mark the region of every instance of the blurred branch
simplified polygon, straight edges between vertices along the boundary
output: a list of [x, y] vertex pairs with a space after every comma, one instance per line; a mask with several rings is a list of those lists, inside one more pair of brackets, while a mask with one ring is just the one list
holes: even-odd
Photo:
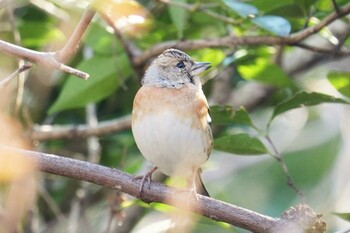
[[287, 184], [299, 197], [302, 201], [304, 204], [305, 202], [305, 197], [303, 193], [295, 184], [290, 174], [287, 166], [283, 158], [279, 152], [278, 151], [275, 145], [268, 134], [267, 136], [266, 134], [265, 138], [268, 142], [272, 148], [273, 152], [274, 153], [270, 153], [271, 156], [277, 160], [278, 164], [279, 162], [286, 176], [287, 180]]
[[68, 66], [58, 61], [55, 57], [55, 53], [53, 52], [40, 52], [24, 48], [4, 41], [0, 40], [0, 51], [8, 54], [12, 56], [16, 56], [34, 63], [38, 63], [51, 67], [58, 69], [62, 71], [73, 75], [86, 80], [89, 76], [87, 73], [81, 71]]
[[[168, 187], [160, 183], [152, 182], [149, 188], [145, 188], [140, 199], [146, 203], [157, 202], [163, 203], [183, 209], [188, 209], [191, 203], [191, 211], [217, 221], [222, 221], [253, 232], [260, 233], [264, 233], [291, 232], [291, 228], [295, 232], [305, 232], [319, 222], [325, 225], [319, 218], [320, 216], [313, 212], [311, 208], [307, 206], [302, 206], [294, 207], [284, 212], [281, 218], [275, 218], [264, 215], [227, 203], [207, 197], [201, 195], [197, 195], [198, 200], [194, 199], [189, 204], [189, 199], [188, 192], [184, 192], [177, 189]], [[38, 167], [41, 171], [49, 173], [89, 182], [126, 193], [135, 197], [139, 197], [139, 189], [141, 182], [129, 174], [116, 169], [73, 159], [39, 152], [11, 148], [3, 146], [7, 150], [16, 152], [31, 158], [35, 158], [38, 163]], [[314, 231], [317, 232], [325, 232], [323, 231]]]
[[68, 66], [62, 63], [62, 61], [66, 61], [69, 57], [75, 53], [77, 49], [81, 39], [92, 19], [95, 13], [95, 11], [87, 10], [84, 14], [79, 23], [75, 29], [73, 33], [65, 45], [60, 51], [54, 52], [40, 52], [18, 46], [4, 41], [0, 40], [0, 51], [8, 54], [12, 56], [18, 57], [29, 61], [34, 63], [38, 63], [61, 70], [62, 71], [73, 75], [86, 80], [90, 76], [86, 73]]
[[26, 63], [28, 64], [25, 64], [20, 67], [10, 75], [9, 76], [5, 78], [0, 81], [0, 89], [3, 85], [4, 86], [10, 81], [14, 78], [20, 73], [25, 71], [31, 68], [32, 66], [32, 64], [30, 63]]
[[82, 38], [93, 18], [95, 14], [95, 11], [94, 11], [90, 9], [86, 10], [81, 19], [79, 23], [68, 40], [67, 42], [62, 49], [56, 52], [57, 59], [60, 61], [65, 61], [75, 53], [79, 47], [79, 44]]
[[288, 37], [268, 36], [254, 36], [240, 37], [230, 36], [211, 39], [188, 40], [176, 41], [167, 41], [156, 45], [152, 47], [138, 56], [134, 57], [134, 64], [140, 66], [148, 62], [150, 58], [156, 56], [166, 49], [171, 48], [176, 48], [182, 50], [186, 50], [206, 48], [212, 48], [231, 47], [239, 45], [287, 45], [294, 46], [310, 36], [319, 32], [320, 30], [334, 21], [350, 13], [350, 2], [343, 7], [341, 9], [340, 7], [338, 12], [333, 12], [331, 13], [316, 25], [305, 29], [299, 32], [293, 34]]
[[32, 139], [45, 141], [44, 140], [60, 139], [65, 138], [65, 139], [79, 137], [99, 136], [109, 134], [113, 132], [118, 132], [124, 130], [129, 129], [131, 124], [131, 116], [129, 115], [113, 120], [99, 122], [98, 125], [89, 127], [89, 126], [84, 124], [80, 125], [57, 126], [47, 125], [35, 126], [30, 134]]

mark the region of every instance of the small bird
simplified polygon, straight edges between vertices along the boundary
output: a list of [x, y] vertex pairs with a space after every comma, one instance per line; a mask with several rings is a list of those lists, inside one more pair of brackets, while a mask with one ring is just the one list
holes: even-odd
[[201, 165], [207, 161], [212, 148], [212, 134], [210, 126], [211, 120], [207, 100], [202, 90], [202, 86], [198, 75], [210, 67], [210, 63], [204, 62], [195, 62], [185, 53], [176, 49], [168, 49], [153, 60], [146, 72], [141, 82], [142, 86], [138, 91], [134, 99], [132, 114], [132, 131], [136, 144], [143, 156], [155, 166], [143, 177], [140, 192], [140, 196], [146, 180], [150, 183], [152, 174], [157, 168], [166, 175], [171, 176], [178, 176], [186, 178], [191, 191], [209, 196], [200, 176], [201, 170]]

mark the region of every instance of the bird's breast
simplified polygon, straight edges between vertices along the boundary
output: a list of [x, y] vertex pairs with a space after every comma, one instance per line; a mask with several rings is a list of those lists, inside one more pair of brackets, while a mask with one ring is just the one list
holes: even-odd
[[197, 90], [193, 87], [184, 87], [184, 89], [174, 89], [151, 87], [143, 86], [137, 94], [134, 101], [132, 121], [132, 129], [136, 143], [142, 154], [152, 163], [156, 166], [164, 173], [168, 175], [177, 175], [186, 176], [191, 173], [193, 169], [197, 169], [207, 160], [209, 152], [211, 148], [211, 138], [209, 126], [207, 122], [208, 112], [207, 102], [203, 93]]

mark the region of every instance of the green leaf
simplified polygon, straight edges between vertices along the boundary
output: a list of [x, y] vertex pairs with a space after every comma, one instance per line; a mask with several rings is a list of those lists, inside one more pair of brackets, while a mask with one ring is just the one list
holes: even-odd
[[350, 98], [350, 73], [348, 72], [330, 72], [327, 77], [329, 81], [333, 86], [339, 92], [343, 95], [349, 98]]
[[280, 1], [272, 0], [263, 0], [265, 1], [257, 0], [253, 0], [249, 3], [257, 7], [260, 11], [267, 12], [268, 12], [275, 9], [291, 4], [295, 1], [293, 0], [278, 0]]
[[288, 20], [284, 18], [279, 16], [265, 15], [266, 16], [261, 16], [253, 18], [252, 21], [253, 23], [261, 28], [262, 28], [275, 34], [281, 36], [288, 36], [291, 30], [291, 25]]
[[236, 110], [232, 109], [234, 108], [230, 106], [212, 106], [211, 105], [210, 110], [213, 125], [214, 124], [220, 125], [241, 124], [254, 127], [250, 117], [245, 109], [242, 107]]
[[19, 26], [19, 31], [21, 35], [21, 41], [23, 45], [23, 46], [32, 48], [33, 47], [39, 47], [45, 45], [51, 41], [56, 41], [63, 40], [65, 36], [64, 36], [62, 32], [56, 28], [54, 26], [51, 22], [29, 21], [24, 21], [26, 22], [21, 22]]
[[350, 221], [350, 213], [339, 213], [333, 212], [333, 214], [343, 219], [343, 220]]
[[231, 0], [223, 0], [223, 1], [225, 4], [239, 15], [244, 18], [247, 18], [248, 16], [257, 15], [259, 11], [258, 10], [255, 6], [248, 4]]
[[50, 108], [48, 112], [50, 114], [60, 111], [73, 108], [84, 107], [86, 104], [99, 101], [106, 97], [116, 90], [121, 81], [116, 75], [118, 62], [122, 62], [113, 57], [108, 57], [96, 56], [89, 60], [83, 60], [77, 67], [77, 69], [84, 71], [90, 74], [90, 78], [85, 81], [72, 76], [68, 77], [58, 98]]
[[[188, 11], [185, 9], [177, 6], [169, 5], [169, 11], [172, 22], [174, 23], [177, 29], [178, 34], [178, 38], [183, 38], [183, 32], [188, 19]], [[187, 3], [187, 0], [174, 0], [173, 2], [183, 3]]]
[[223, 151], [240, 155], [259, 155], [268, 153], [268, 151], [264, 145], [258, 138], [254, 137], [252, 137], [248, 134], [234, 134], [232, 135], [224, 136], [216, 139], [215, 141], [214, 139], [214, 147], [215, 149]]
[[283, 113], [292, 109], [298, 108], [302, 106], [311, 106], [320, 104], [325, 103], [335, 103], [350, 104], [350, 102], [348, 102], [340, 98], [337, 98], [333, 96], [330, 96], [325, 94], [313, 92], [312, 93], [300, 92], [295, 95], [289, 99], [277, 105], [273, 112], [273, 113], [270, 119], [270, 122], [277, 116]]
[[252, 79], [263, 82], [270, 85], [277, 87], [293, 87], [294, 85], [292, 81], [290, 79], [286, 74], [278, 65], [271, 63], [268, 62], [267, 59], [257, 59], [255, 64], [242, 65], [238, 66], [238, 70], [244, 79], [248, 80], [252, 80]]

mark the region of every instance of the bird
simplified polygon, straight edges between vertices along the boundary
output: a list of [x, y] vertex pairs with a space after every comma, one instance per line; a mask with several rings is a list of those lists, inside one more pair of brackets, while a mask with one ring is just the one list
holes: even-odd
[[201, 178], [201, 167], [208, 159], [212, 149], [213, 139], [210, 125], [211, 121], [208, 103], [202, 89], [199, 75], [212, 66], [207, 62], [196, 62], [186, 53], [176, 49], [172, 48], [166, 50], [153, 60], [146, 71], [141, 81], [141, 86], [134, 98], [132, 114], [132, 132], [137, 146], [144, 157], [154, 166], [146, 175], [137, 177], [142, 179], [140, 190], [140, 196], [145, 182], [148, 181], [150, 186], [152, 173], [157, 169], [164, 174], [171, 177], [181, 177], [186, 178], [190, 191], [196, 195], [199, 194], [209, 196]]

